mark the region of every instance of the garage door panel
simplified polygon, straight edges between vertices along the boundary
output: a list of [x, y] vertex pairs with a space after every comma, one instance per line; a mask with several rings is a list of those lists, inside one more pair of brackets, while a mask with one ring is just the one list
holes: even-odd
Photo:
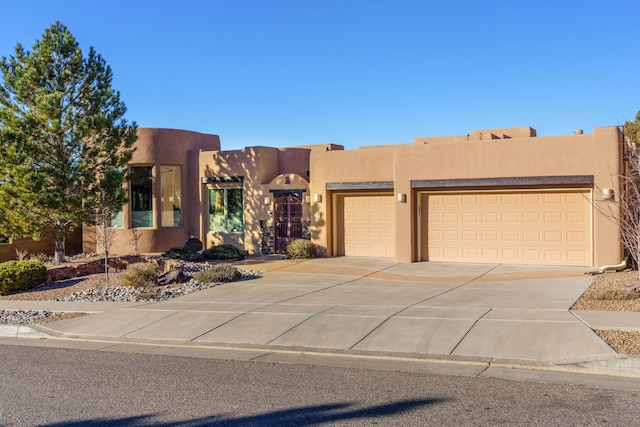
[[491, 191], [466, 194], [446, 193], [421, 195], [422, 210], [426, 213], [421, 217], [421, 242], [422, 259], [434, 261], [491, 262], [591, 266], [591, 215], [590, 190], [533, 190], [501, 192]]
[[339, 226], [338, 233], [338, 246], [337, 251], [338, 255], [359, 256], [378, 256], [389, 257], [395, 255], [395, 208], [393, 194], [387, 195], [351, 195], [339, 196], [338, 207], [338, 217], [336, 222]]

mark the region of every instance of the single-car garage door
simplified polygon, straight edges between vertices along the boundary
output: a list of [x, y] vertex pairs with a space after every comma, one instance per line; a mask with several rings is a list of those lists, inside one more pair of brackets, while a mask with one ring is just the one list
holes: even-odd
[[553, 265], [591, 266], [591, 216], [590, 189], [574, 190], [489, 191], [445, 193], [422, 193], [420, 199], [420, 237], [421, 259], [432, 261], [447, 261]]
[[336, 215], [335, 219], [336, 241], [336, 255], [383, 257], [393, 257], [395, 253], [395, 210], [393, 194], [385, 195], [337, 195], [336, 200]]

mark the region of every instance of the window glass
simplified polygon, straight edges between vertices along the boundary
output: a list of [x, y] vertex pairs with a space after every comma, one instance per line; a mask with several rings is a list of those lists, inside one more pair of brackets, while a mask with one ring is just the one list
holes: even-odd
[[243, 217], [243, 190], [240, 188], [220, 188], [209, 190], [209, 230], [213, 232], [241, 232], [244, 230]]
[[178, 227], [182, 226], [181, 191], [181, 166], [160, 166], [161, 178], [161, 183], [162, 195], [161, 204], [162, 216], [161, 225], [164, 227]]
[[131, 227], [153, 227], [152, 194], [152, 167], [148, 166], [131, 167], [131, 172], [132, 176], [130, 185]]
[[111, 219], [110, 225], [109, 226], [113, 228], [122, 228], [123, 226], [123, 210], [119, 210], [118, 212], [114, 213]]

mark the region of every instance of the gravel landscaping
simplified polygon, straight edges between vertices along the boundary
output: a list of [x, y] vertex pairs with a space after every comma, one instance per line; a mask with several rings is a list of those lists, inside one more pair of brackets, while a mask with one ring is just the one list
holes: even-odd
[[[621, 272], [607, 272], [594, 276], [594, 282], [573, 306], [572, 310], [615, 311], [621, 311], [640, 312], [640, 293], [632, 289], [640, 283], [637, 271], [628, 270]], [[640, 331], [602, 330], [594, 331], [617, 352], [623, 354], [640, 355]]]
[[[0, 300], [51, 301], [108, 302], [137, 302], [160, 301], [188, 294], [219, 285], [222, 283], [198, 283], [192, 278], [196, 273], [207, 268], [211, 264], [201, 263], [184, 263], [183, 273], [192, 279], [187, 282], [161, 286], [155, 286], [151, 289], [145, 289], [123, 286], [122, 281], [123, 272], [109, 273], [109, 282], [105, 280], [104, 274], [95, 274], [61, 281], [51, 284], [45, 284], [41, 286], [21, 293], [4, 296], [0, 296]], [[45, 323], [85, 315], [85, 313], [56, 313], [48, 311], [22, 310], [0, 310], [0, 324], [26, 325], [32, 323]], [[242, 276], [241, 280], [259, 277], [263, 273], [251, 270], [238, 269]]]

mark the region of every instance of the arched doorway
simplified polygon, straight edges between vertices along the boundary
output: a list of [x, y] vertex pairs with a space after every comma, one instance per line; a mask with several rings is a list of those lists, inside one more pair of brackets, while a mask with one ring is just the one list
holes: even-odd
[[276, 199], [274, 209], [275, 213], [274, 230], [275, 253], [283, 253], [286, 245], [290, 241], [304, 237], [303, 236], [302, 205], [301, 199], [296, 196], [291, 194], [287, 194], [281, 196]]

